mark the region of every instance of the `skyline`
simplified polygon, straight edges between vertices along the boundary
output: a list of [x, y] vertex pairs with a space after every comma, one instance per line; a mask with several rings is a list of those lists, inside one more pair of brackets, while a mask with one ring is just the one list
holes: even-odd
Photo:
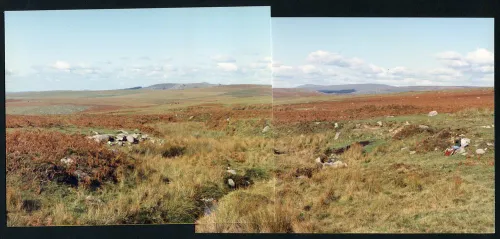
[[355, 84], [386, 84], [394, 86], [490, 86], [494, 86], [493, 19], [455, 18], [270, 18], [270, 7], [224, 7], [220, 8], [89, 10], [5, 12], [6, 54], [6, 92], [61, 90], [111, 90], [166, 83], [263, 84], [279, 88], [294, 87], [307, 84], [330, 85]]
[[180, 83], [195, 83], [199, 82], [241, 84], [259, 84], [271, 81], [271, 42], [270, 7], [224, 7], [215, 8], [132, 9], [5, 12], [6, 60], [6, 91], [81, 90], [101, 90], [116, 89], [150, 85], [169, 82]]
[[273, 44], [273, 87], [292, 87], [305, 84], [333, 85], [374, 83], [401, 86], [436, 85], [443, 86], [493, 86], [493, 57], [494, 36], [493, 19], [455, 18], [272, 18]]

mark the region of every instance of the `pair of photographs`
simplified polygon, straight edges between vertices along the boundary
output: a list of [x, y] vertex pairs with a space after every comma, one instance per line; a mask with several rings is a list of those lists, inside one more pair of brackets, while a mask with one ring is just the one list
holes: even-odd
[[495, 221], [494, 210], [494, 36], [493, 19], [481, 18], [270, 18], [270, 7], [221, 7], [217, 8], [192, 8], [5, 12], [6, 202], [8, 227], [133, 225], [156, 224], [195, 224], [196, 232], [211, 233], [428, 233], [494, 232]]

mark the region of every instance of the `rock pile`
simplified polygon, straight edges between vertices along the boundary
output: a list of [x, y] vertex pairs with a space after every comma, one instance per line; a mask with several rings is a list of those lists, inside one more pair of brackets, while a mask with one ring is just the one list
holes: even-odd
[[149, 136], [146, 134], [136, 133], [130, 134], [126, 131], [120, 130], [116, 135], [106, 134], [99, 134], [95, 131], [95, 135], [86, 137], [99, 143], [103, 142], [107, 142], [110, 145], [117, 145], [122, 146], [126, 144], [126, 143], [131, 144], [137, 144], [142, 141], [148, 140]]

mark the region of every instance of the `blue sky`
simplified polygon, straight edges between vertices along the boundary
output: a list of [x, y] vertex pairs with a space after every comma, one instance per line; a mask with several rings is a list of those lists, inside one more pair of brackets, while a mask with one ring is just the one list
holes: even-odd
[[236, 7], [232, 8], [200, 8], [104, 10], [41, 11], [5, 12], [6, 62], [6, 91], [73, 90], [98, 90], [140, 86], [170, 82], [204, 82], [228, 84], [271, 84], [271, 36], [270, 7]]
[[273, 56], [273, 87], [291, 87], [303, 84], [337, 84], [360, 83], [378, 83], [394, 85], [460, 85], [493, 86], [494, 19], [422, 18], [272, 18]]

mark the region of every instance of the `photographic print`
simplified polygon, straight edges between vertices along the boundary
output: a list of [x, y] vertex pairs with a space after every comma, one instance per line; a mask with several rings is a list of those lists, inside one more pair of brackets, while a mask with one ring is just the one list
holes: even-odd
[[278, 198], [276, 217], [285, 220], [289, 232], [297, 233], [494, 233], [494, 173], [494, 48], [493, 19], [423, 18], [276, 18], [272, 17], [273, 43], [273, 117], [277, 173], [276, 194]]
[[[270, 7], [222, 7], [214, 8], [128, 9], [102, 10], [18, 11], [5, 12], [6, 112], [6, 133], [7, 223], [9, 227], [48, 226], [145, 224], [246, 222], [250, 220], [252, 211], [262, 213], [261, 218], [273, 215], [274, 192], [272, 140], [269, 130], [272, 118]], [[258, 202], [251, 211], [242, 209]]]

